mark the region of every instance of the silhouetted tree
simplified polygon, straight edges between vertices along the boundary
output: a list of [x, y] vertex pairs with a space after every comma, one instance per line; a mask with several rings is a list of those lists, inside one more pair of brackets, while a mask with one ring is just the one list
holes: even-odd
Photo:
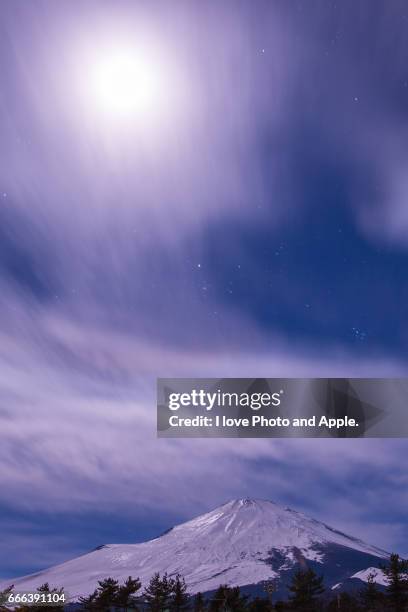
[[198, 592], [195, 597], [194, 600], [194, 607], [193, 605], [194, 612], [205, 612], [206, 608], [207, 607], [206, 602], [201, 592]]
[[173, 580], [172, 591], [172, 596], [170, 608], [173, 612], [180, 612], [188, 607], [189, 603], [189, 596], [187, 592], [186, 584], [184, 578], [179, 575]]
[[82, 610], [89, 611], [89, 612], [97, 610], [97, 605], [98, 591], [95, 589], [93, 593], [86, 597], [80, 596], [79, 600], [81, 607]]
[[388, 566], [382, 565], [381, 568], [386, 578], [387, 584], [386, 590], [387, 596], [387, 600], [390, 609], [396, 612], [403, 612], [407, 609], [408, 603], [408, 582], [407, 578], [408, 568], [408, 561], [400, 558], [398, 554], [391, 554], [390, 561]]
[[375, 580], [375, 573], [370, 573], [367, 577], [367, 581], [364, 587], [360, 592], [360, 597], [361, 607], [364, 612], [376, 612], [381, 611], [384, 607], [384, 597], [383, 593], [379, 590], [378, 586]]
[[138, 578], [133, 579], [130, 575], [121, 586], [118, 581], [111, 578], [108, 578], [98, 582], [98, 587], [93, 593], [86, 597], [79, 597], [81, 609], [90, 612], [104, 612], [112, 610], [123, 611], [138, 610], [137, 601], [135, 595], [142, 585]]
[[9, 587], [2, 591], [0, 591], [0, 612], [9, 612], [10, 608], [5, 606], [8, 600], [8, 596], [12, 593], [14, 586], [14, 585], [9, 586]]
[[110, 612], [111, 607], [115, 604], [117, 595], [119, 591], [119, 586], [118, 581], [110, 577], [98, 582], [97, 595], [95, 602], [97, 605], [97, 609], [101, 612]]
[[302, 610], [302, 612], [314, 612], [318, 609], [319, 597], [324, 591], [323, 580], [322, 576], [317, 576], [315, 572], [311, 569], [299, 570], [295, 573], [289, 586], [289, 590], [292, 594], [289, 599], [292, 608], [296, 610]]
[[153, 612], [163, 612], [163, 610], [171, 608], [172, 598], [174, 587], [174, 581], [165, 574], [160, 579], [160, 573], [154, 574], [146, 588], [144, 590], [143, 597], [149, 609]]
[[135, 594], [141, 587], [141, 583], [139, 578], [133, 579], [130, 575], [123, 585], [119, 586], [117, 593], [114, 600], [115, 608], [126, 611], [131, 610], [138, 610], [137, 601]]
[[223, 612], [233, 610], [236, 612], [243, 612], [246, 610], [248, 597], [241, 595], [239, 587], [229, 587], [226, 585], [220, 585], [210, 602], [209, 608], [209, 612]]

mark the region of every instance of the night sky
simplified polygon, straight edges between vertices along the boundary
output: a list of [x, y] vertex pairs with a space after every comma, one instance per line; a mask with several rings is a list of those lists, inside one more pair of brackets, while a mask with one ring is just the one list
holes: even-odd
[[[233, 497], [263, 497], [285, 504], [388, 550], [408, 553], [406, 440], [157, 440], [155, 429], [155, 377], [254, 376], [405, 376], [407, 372], [408, 322], [408, 4], [372, 0], [136, 1], [2, 0], [0, 14], [0, 578], [31, 572], [84, 552], [103, 543], [141, 541]], [[112, 75], [112, 57], [140, 66], [136, 93]]]

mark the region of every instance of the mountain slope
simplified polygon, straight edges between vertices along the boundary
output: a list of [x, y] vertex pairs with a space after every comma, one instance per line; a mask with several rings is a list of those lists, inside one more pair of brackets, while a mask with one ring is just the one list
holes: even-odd
[[63, 586], [72, 598], [92, 592], [99, 580], [109, 576], [122, 580], [129, 576], [139, 577], [145, 585], [155, 571], [184, 575], [191, 593], [212, 591], [222, 583], [241, 586], [257, 584], [264, 580], [282, 577], [299, 564], [306, 564], [322, 568], [330, 583], [334, 585], [387, 557], [387, 553], [331, 528], [307, 516], [269, 501], [242, 499], [228, 502], [212, 511], [173, 528], [158, 538], [139, 544], [119, 544], [107, 545], [75, 559], [41, 572], [12, 581], [17, 589], [34, 589], [44, 582], [49, 582], [53, 586]]

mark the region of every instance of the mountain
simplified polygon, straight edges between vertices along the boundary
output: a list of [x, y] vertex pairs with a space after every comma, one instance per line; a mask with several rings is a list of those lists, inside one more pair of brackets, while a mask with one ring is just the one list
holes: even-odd
[[367, 582], [370, 575], [374, 578], [375, 582], [380, 586], [387, 587], [388, 583], [386, 576], [382, 570], [376, 567], [370, 567], [355, 574], [350, 578], [356, 578], [363, 581], [363, 582]]
[[191, 593], [212, 591], [221, 584], [238, 585], [252, 594], [262, 591], [262, 581], [275, 579], [279, 593], [284, 595], [291, 573], [298, 567], [309, 566], [324, 574], [327, 588], [338, 588], [344, 583], [360, 583], [358, 573], [370, 567], [375, 567], [388, 556], [386, 552], [343, 533], [294, 510], [282, 507], [270, 501], [245, 499], [231, 501], [205, 514], [174, 527], [159, 537], [140, 544], [107, 544], [87, 554], [40, 572], [11, 581], [18, 590], [33, 590], [46, 581], [54, 587], [63, 587], [74, 600], [93, 591], [98, 581], [109, 576], [122, 580], [130, 576], [139, 577], [145, 585], [154, 572], [184, 575]]

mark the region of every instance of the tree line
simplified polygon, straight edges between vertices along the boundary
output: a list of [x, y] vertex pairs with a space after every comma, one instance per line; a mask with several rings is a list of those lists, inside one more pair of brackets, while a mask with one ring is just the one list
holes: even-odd
[[[179, 575], [174, 577], [157, 573], [153, 575], [148, 585], [142, 590], [140, 579], [130, 577], [121, 584], [113, 578], [107, 578], [98, 582], [98, 586], [93, 593], [86, 597], [81, 597], [75, 609], [91, 612], [273, 612], [283, 612], [292, 610], [300, 612], [408, 612], [408, 562], [396, 554], [392, 554], [388, 565], [381, 566], [387, 585], [381, 590], [376, 583], [374, 574], [368, 576], [367, 582], [361, 590], [353, 593], [326, 591], [323, 576], [319, 576], [311, 569], [302, 569], [294, 573], [288, 586], [289, 595], [287, 601], [273, 601], [273, 590], [266, 585], [266, 596], [252, 598], [241, 592], [240, 588], [221, 585], [211, 596], [204, 596], [201, 592], [192, 597], [188, 592], [184, 578]], [[15, 612], [61, 612], [61, 606], [24, 605], [14, 608]], [[62, 594], [64, 589], [52, 588], [47, 583], [36, 589], [39, 594]], [[11, 609], [4, 605], [8, 594], [14, 590], [12, 586], [0, 593], [0, 612]]]

